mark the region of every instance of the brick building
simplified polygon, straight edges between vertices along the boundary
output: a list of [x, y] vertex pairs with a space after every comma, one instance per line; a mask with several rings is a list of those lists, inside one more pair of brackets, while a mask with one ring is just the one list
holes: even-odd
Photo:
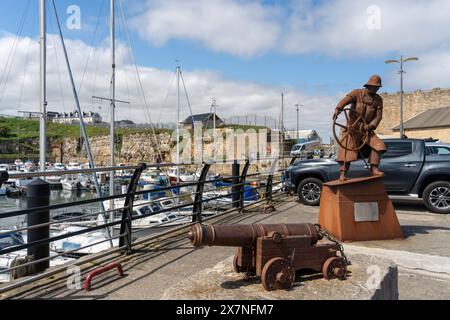
[[[444, 89], [437, 88], [427, 91], [417, 90], [413, 92], [404, 92], [404, 118], [405, 124], [410, 121], [429, 110], [444, 109], [450, 106], [450, 89]], [[397, 137], [399, 136], [400, 112], [400, 92], [392, 94], [383, 93], [382, 95], [384, 102], [383, 119], [377, 131], [378, 135]], [[426, 121], [431, 121], [432, 115], [427, 114], [414, 121], [409, 123], [411, 127], [406, 132], [407, 136], [413, 138], [431, 138], [439, 139], [443, 141], [450, 142], [450, 123], [446, 124], [441, 124], [437, 127], [434, 121], [427, 124]], [[443, 113], [436, 113], [442, 116], [446, 111], [445, 109]]]

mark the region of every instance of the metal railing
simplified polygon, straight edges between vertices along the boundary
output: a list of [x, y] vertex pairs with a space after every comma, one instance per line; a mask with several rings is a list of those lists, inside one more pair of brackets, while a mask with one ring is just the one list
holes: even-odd
[[[14, 229], [0, 231], [0, 240], [27, 232], [28, 241], [8, 246], [0, 246], [0, 259], [9, 260], [10, 264], [0, 267], [0, 275], [8, 275], [12, 278], [18, 278], [18, 270], [28, 276], [36, 275], [1, 286], [0, 293], [41, 278], [53, 273], [56, 268], [39, 272], [34, 269], [39, 264], [49, 262], [56, 259], [88, 256], [92, 254], [99, 255], [118, 252], [129, 254], [133, 252], [133, 248], [139, 241], [139, 234], [150, 234], [146, 231], [162, 232], [179, 229], [179, 223], [185, 223], [181, 226], [202, 222], [218, 215], [237, 211], [242, 212], [248, 207], [262, 202], [271, 203], [276, 192], [283, 192], [283, 183], [284, 171], [289, 164], [284, 158], [262, 160], [273, 161], [271, 169], [265, 172], [248, 173], [252, 162], [246, 159], [226, 163], [232, 165], [233, 173], [228, 176], [208, 176], [211, 167], [215, 163], [204, 163], [200, 175], [195, 181], [176, 185], [162, 186], [149, 190], [139, 190], [139, 183], [143, 172], [149, 168], [159, 168], [191, 166], [193, 164], [175, 164], [171, 163], [103, 168], [12, 174], [8, 177], [4, 174], [0, 176], [0, 187], [3, 180], [16, 179], [43, 178], [53, 176], [117, 172], [119, 171], [132, 173], [125, 193], [63, 203], [46, 205], [11, 211], [0, 214], [0, 226], [5, 225], [1, 222], [8, 218], [41, 215], [58, 212], [58, 210], [95, 204], [114, 203], [119, 200], [125, 201], [118, 206], [92, 213], [56, 220], [50, 218], [46, 221]], [[30, 235], [37, 230], [49, 230], [53, 227], [65, 228], [61, 232], [30, 240]], [[95, 237], [97, 241], [83, 245], [82, 241], [74, 246], [75, 237]], [[47, 255], [41, 256], [34, 254], [30, 257], [30, 251], [47, 246], [48, 250]], [[152, 210], [152, 205], [159, 203], [163, 200], [174, 201], [172, 206], [165, 208], [159, 205]], [[92, 225], [77, 226], [79, 219], [90, 220], [85, 218], [92, 218]], [[68, 262], [65, 268], [71, 265], [77, 265], [80, 261], [75, 259]], [[151, 221], [145, 219], [156, 216], [161, 219]], [[154, 197], [154, 194], [166, 193], [164, 197]], [[205, 196], [207, 192], [219, 194], [212, 196]], [[245, 162], [241, 172], [239, 162]], [[275, 162], [281, 167], [275, 170]], [[181, 201], [187, 197], [192, 201]], [[54, 244], [62, 243], [61, 248]], [[138, 226], [143, 220], [146, 224]], [[169, 219], [169, 215], [176, 218]], [[107, 234], [106, 230], [113, 231]], [[142, 201], [136, 201], [143, 197]], [[167, 195], [168, 191], [172, 196]]]

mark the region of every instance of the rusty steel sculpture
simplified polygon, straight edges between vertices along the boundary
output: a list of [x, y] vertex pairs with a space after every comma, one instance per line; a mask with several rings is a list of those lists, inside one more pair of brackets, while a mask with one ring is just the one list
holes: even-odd
[[[384, 175], [379, 169], [382, 154], [387, 150], [386, 145], [374, 132], [380, 124], [383, 114], [383, 98], [376, 93], [382, 85], [380, 76], [373, 75], [363, 89], [354, 90], [343, 99], [337, 106], [333, 118], [333, 132], [335, 139], [340, 146], [337, 159], [340, 164], [340, 176], [338, 180], [325, 183], [322, 186], [319, 219], [319, 223], [327, 232], [340, 241], [361, 241], [380, 240], [403, 239], [403, 233], [394, 208], [386, 192], [383, 181]], [[351, 162], [368, 158], [369, 164], [365, 166], [371, 171], [368, 177], [346, 178]], [[346, 122], [338, 121], [339, 115], [344, 115]], [[337, 129], [341, 131], [339, 136]]]
[[[377, 94], [378, 90], [382, 87], [381, 78], [375, 74], [369, 80], [364, 89], [357, 89], [348, 94], [337, 106], [333, 118], [333, 134], [340, 147], [339, 150], [337, 160], [340, 164], [340, 180], [344, 181], [349, 170], [351, 162], [368, 158], [370, 165], [372, 176], [383, 175], [379, 168], [381, 156], [386, 150], [386, 145], [374, 132], [377, 128], [382, 120], [383, 100], [381, 96]], [[346, 124], [339, 123], [338, 119], [341, 114], [345, 115]], [[340, 128], [341, 134], [336, 131]]]
[[[343, 251], [343, 247], [317, 225], [309, 224], [246, 225], [204, 225], [198, 224], [193, 226], [189, 234], [189, 238], [194, 246], [198, 247], [205, 246], [216, 246], [239, 247], [234, 259], [234, 270], [238, 273], [244, 273], [260, 277], [264, 288], [269, 291], [283, 289], [289, 289], [293, 287], [297, 270], [310, 269], [323, 273], [324, 278], [328, 280], [334, 278], [345, 279], [347, 275], [347, 259]], [[334, 243], [317, 244], [325, 237]]]

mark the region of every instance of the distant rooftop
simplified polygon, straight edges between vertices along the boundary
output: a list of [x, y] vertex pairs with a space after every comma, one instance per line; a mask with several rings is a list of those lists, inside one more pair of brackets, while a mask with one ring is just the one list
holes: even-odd
[[[183, 123], [188, 124], [192, 124], [195, 122], [199, 121], [203, 122], [208, 120], [214, 113], [206, 113], [204, 114], [200, 114], [189, 116], [189, 117], [185, 119]], [[221, 119], [217, 116], [216, 114], [216, 119]]]
[[[405, 122], [403, 127], [410, 130], [414, 129], [418, 129], [437, 128], [450, 127], [450, 107], [443, 108], [435, 109], [428, 110]], [[392, 129], [395, 131], [400, 131], [400, 125]]]

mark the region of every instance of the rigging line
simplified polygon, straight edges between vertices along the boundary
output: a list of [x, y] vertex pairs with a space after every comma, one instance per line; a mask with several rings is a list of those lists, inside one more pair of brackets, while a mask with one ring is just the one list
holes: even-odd
[[30, 52], [31, 50], [32, 38], [29, 38], [29, 42], [27, 52], [26, 61], [24, 71], [22, 78], [22, 82], [20, 92], [19, 104], [18, 111], [20, 111], [22, 107], [23, 97], [24, 86], [26, 78], [27, 70], [28, 69]]
[[161, 122], [161, 117], [163, 112], [164, 112], [166, 105], [167, 107], [167, 102], [169, 97], [171, 93], [171, 90], [175, 81], [175, 79], [176, 73], [172, 73], [172, 75], [169, 81], [169, 88], [166, 96], [163, 103], [162, 108], [158, 117], [157, 122], [157, 123]]
[[[19, 28], [18, 32], [15, 37], [7, 62], [0, 81], [0, 86], [4, 78], [4, 80], [4, 82], [1, 95], [0, 98], [0, 104], [2, 103], [4, 96], [5, 89], [11, 72], [18, 45], [19, 45], [19, 38], [21, 37], [25, 23], [26, 20], [28, 15], [31, 0], [28, 0], [27, 5], [24, 12], [20, 22], [19, 24]], [[8, 69], [5, 79], [4, 77], [6, 69]]]
[[[66, 106], [64, 96], [64, 92], [62, 84], [61, 73], [59, 61], [58, 56], [57, 47], [56, 49], [57, 44], [54, 37], [49, 37], [54, 50], [56, 67], [57, 67], [57, 72], [59, 83], [59, 87], [60, 95], [63, 106], [64, 113], [65, 111], [66, 113]], [[53, 30], [55, 30], [52, 18], [54, 16], [50, 15], [48, 20], [51, 28]]]
[[[93, 80], [93, 84], [92, 82], [93, 88], [93, 92], [92, 96], [97, 96], [97, 78], [100, 62], [99, 64], [100, 56], [102, 48], [100, 47], [95, 53], [95, 61], [94, 66], [95, 64], [95, 70]], [[94, 102], [94, 98], [91, 97], [91, 103], [93, 107]], [[100, 108], [102, 111], [103, 113], [103, 103], [102, 101]], [[102, 12], [104, 10], [103, 8]]]
[[[137, 77], [136, 73], [131, 70], [130, 72], [134, 74], [135, 77], [136, 91], [138, 95], [139, 100], [142, 105], [144, 105], [144, 100], [142, 96], [142, 93], [140, 89], [138, 84], [139, 80]], [[132, 70], [133, 69], [132, 65], [133, 63], [131, 50], [129, 46], [125, 46], [126, 53], [130, 62], [129, 61]], [[125, 29], [124, 22], [122, 21], [126, 20], [124, 19], [123, 14], [118, 16], [119, 23], [121, 23], [123, 27], [123, 29]], [[147, 114], [145, 109], [143, 107], [144, 115], [144, 116], [147, 122], [151, 122]]]
[[[89, 139], [86, 128], [84, 124], [82, 111], [81, 109], [78, 95], [73, 76], [72, 70], [66, 48], [63, 35], [61, 26], [56, 6], [55, 0], [52, 0], [53, 8], [54, 13], [56, 22], [58, 27], [59, 35], [61, 41], [61, 45], [63, 50], [66, 64], [71, 84], [73, 95], [79, 116], [80, 120], [80, 125], [83, 135], [85, 139], [84, 143], [88, 154], [90, 169], [95, 167], [94, 159], [92, 155]], [[97, 175], [95, 172], [91, 175], [95, 183], [97, 195], [98, 197], [102, 197], [102, 193], [97, 179]], [[106, 228], [107, 235], [110, 240], [110, 246], [113, 247], [110, 231], [109, 228]], [[100, 204], [102, 211], [105, 211], [103, 201]], [[106, 218], [104, 215], [103, 218], [106, 222]]]
[[80, 96], [83, 88], [83, 86], [85, 77], [87, 70], [88, 65], [92, 54], [92, 51], [94, 51], [94, 43], [97, 36], [97, 32], [98, 32], [100, 21], [105, 5], [105, 0], [102, 0], [102, 4], [101, 4], [95, 28], [93, 37], [90, 44], [90, 48], [86, 63], [84, 67], [84, 68], [81, 80], [79, 86], [79, 94]]
[[[121, 82], [123, 78], [126, 86], [128, 96], [128, 100], [126, 101], [130, 102], [128, 105], [128, 111], [130, 119], [131, 117], [131, 96], [130, 96], [128, 80], [127, 75], [127, 62], [125, 58], [123, 64], [116, 68], [116, 75], [118, 80], [119, 78]], [[118, 28], [116, 29], [118, 29], [117, 36], [118, 34], [118, 39], [122, 39], [123, 35], [123, 25], [121, 22], [120, 16], [119, 18], [119, 23], [117, 24]], [[118, 127], [116, 131], [117, 141], [119, 137], [119, 132], [122, 128]], [[120, 49], [120, 44], [123, 42], [119, 42], [119, 47]], [[121, 84], [118, 81], [117, 84]], [[118, 110], [117, 107], [116, 105], [116, 110]]]
[[19, 23], [18, 29], [14, 37], [13, 45], [12, 46], [8, 55], [8, 57], [2, 72], [2, 75], [0, 79], [0, 85], [3, 81], [4, 77], [6, 71], [8, 67], [12, 56], [13, 56], [12, 52], [14, 51], [14, 48], [19, 37], [19, 34], [21, 34], [25, 17], [26, 16], [28, 15], [28, 10], [30, 3], [31, 0], [29, 0], [26, 7], [25, 8]]
[[145, 93], [140, 75], [139, 70], [137, 66], [136, 61], [134, 54], [133, 45], [130, 38], [128, 28], [127, 22], [125, 18], [124, 10], [122, 4], [122, 0], [118, 0], [121, 14], [125, 28], [125, 30], [130, 49], [131, 56], [133, 60], [140, 88], [141, 88], [143, 100], [147, 110], [150, 122], [152, 132], [153, 132], [154, 139], [158, 152], [158, 153], [162, 160], [162, 155], [159, 144], [156, 137], [156, 133], [151, 119], [151, 115], [149, 111], [149, 108], [145, 94]]
[[[191, 118], [193, 115], [192, 109], [190, 101], [186, 88], [184, 78], [181, 70], [180, 69], [180, 74], [184, 90], [187, 101], [189, 107]], [[194, 130], [195, 128], [195, 121], [194, 123]]]
[[[130, 92], [128, 74], [129, 76], [129, 69], [128, 67], [130, 63], [131, 65], [131, 61], [124, 60], [123, 68], [122, 72], [124, 73], [124, 76], [119, 78], [121, 79], [125, 79], [126, 89], [127, 89], [128, 101], [130, 102], [128, 105], [128, 120], [131, 120], [131, 96]], [[122, 19], [121, 20], [119, 16], [119, 35], [123, 35], [125, 27], [124, 27]]]

